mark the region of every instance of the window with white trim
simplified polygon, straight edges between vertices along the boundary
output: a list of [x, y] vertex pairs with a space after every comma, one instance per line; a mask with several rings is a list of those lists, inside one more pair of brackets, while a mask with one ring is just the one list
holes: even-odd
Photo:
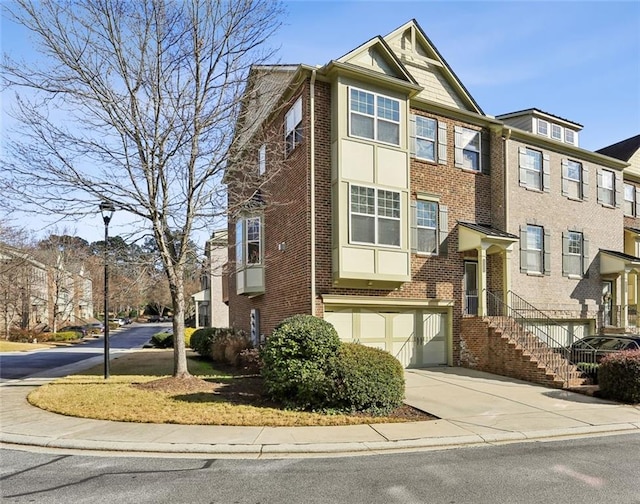
[[361, 243], [400, 247], [400, 227], [401, 223], [400, 202], [400, 193], [398, 192], [363, 186], [351, 185], [350, 190], [350, 243]]
[[349, 87], [349, 131], [351, 136], [365, 138], [395, 145], [400, 145], [400, 101], [386, 96]]
[[266, 145], [262, 144], [258, 151], [258, 169], [259, 175], [263, 175], [265, 173], [266, 169]]
[[636, 189], [634, 185], [624, 183], [624, 215], [629, 216], [636, 216]]
[[425, 254], [438, 254], [438, 203], [434, 201], [421, 200], [417, 200], [416, 205], [417, 241], [417, 252]]
[[582, 277], [588, 268], [587, 259], [587, 252], [586, 241], [582, 232], [573, 231], [569, 231], [563, 234], [563, 276], [575, 276]]
[[599, 202], [605, 205], [611, 206], [615, 206], [615, 176], [613, 172], [606, 170], [601, 170], [599, 174], [598, 181], [599, 185], [598, 190]]
[[556, 124], [551, 124], [551, 138], [555, 140], [562, 141], [562, 127]]
[[567, 196], [574, 199], [583, 199], [583, 170], [582, 163], [571, 160], [566, 160], [566, 170], [565, 187]]
[[549, 136], [549, 131], [548, 133], [549, 127], [549, 123], [546, 121], [541, 119], [537, 119], [537, 134], [545, 136]]
[[260, 265], [263, 261], [262, 232], [262, 216], [240, 217], [236, 222], [236, 269], [240, 269], [246, 266]]
[[420, 116], [416, 116], [416, 157], [432, 161], [436, 161], [436, 147], [437, 121], [434, 119]]
[[526, 246], [527, 252], [527, 270], [531, 273], [543, 273], [543, 256], [544, 252], [543, 243], [543, 227], [532, 225], [527, 225], [527, 242]]
[[526, 187], [539, 190], [542, 190], [542, 170], [543, 156], [541, 151], [537, 151], [526, 147], [521, 149], [519, 158], [520, 162], [520, 167], [521, 177], [520, 184]]
[[564, 137], [564, 139], [565, 143], [574, 144], [575, 142], [575, 134], [573, 130], [570, 130], [565, 128]]
[[289, 109], [285, 115], [285, 154], [289, 155], [302, 140], [302, 97], [299, 97], [290, 109]]
[[461, 127], [457, 130], [461, 133], [456, 135], [456, 149], [461, 150], [462, 156], [462, 168], [477, 171], [481, 171], [481, 154], [480, 150], [481, 138], [481, 132], [467, 128]]

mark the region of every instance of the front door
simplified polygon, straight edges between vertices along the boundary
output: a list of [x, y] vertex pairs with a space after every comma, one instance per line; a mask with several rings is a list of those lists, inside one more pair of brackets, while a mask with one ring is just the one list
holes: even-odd
[[613, 299], [613, 282], [608, 280], [604, 280], [602, 285], [603, 305], [603, 323], [604, 327], [613, 325], [612, 315]]
[[478, 286], [477, 269], [478, 265], [477, 261], [464, 261], [464, 298], [465, 314], [470, 315], [477, 315], [478, 311]]

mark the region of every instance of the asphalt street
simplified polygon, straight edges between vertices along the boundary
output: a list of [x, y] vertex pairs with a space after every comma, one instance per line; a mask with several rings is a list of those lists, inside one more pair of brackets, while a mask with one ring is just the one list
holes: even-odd
[[[63, 346], [49, 349], [25, 352], [0, 353], [0, 379], [6, 380], [11, 379], [19, 379], [35, 374], [44, 372], [48, 370], [76, 363], [91, 358], [104, 355], [104, 338], [102, 334], [100, 337], [87, 339], [81, 343], [70, 346]], [[121, 351], [140, 348], [149, 341], [152, 335], [164, 329], [171, 327], [171, 323], [150, 323], [146, 324], [132, 324], [110, 332], [110, 356], [114, 355]]]

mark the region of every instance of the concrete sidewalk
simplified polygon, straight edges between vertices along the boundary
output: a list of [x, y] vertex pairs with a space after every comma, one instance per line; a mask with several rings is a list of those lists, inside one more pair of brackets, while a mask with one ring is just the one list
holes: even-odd
[[168, 424], [141, 424], [74, 418], [47, 412], [29, 405], [26, 400], [27, 393], [51, 378], [32, 378], [2, 383], [1, 387], [0, 440], [5, 446], [18, 445], [69, 450], [89, 450], [95, 452], [122, 452], [132, 455], [155, 454], [251, 458], [352, 455], [442, 448], [456, 446], [629, 432], [640, 432], [640, 407], [619, 404], [567, 391], [551, 389], [512, 379], [462, 368], [439, 368], [424, 370], [406, 370], [406, 403], [437, 416], [440, 420], [406, 423], [326, 427], [259, 427], [191, 426]]

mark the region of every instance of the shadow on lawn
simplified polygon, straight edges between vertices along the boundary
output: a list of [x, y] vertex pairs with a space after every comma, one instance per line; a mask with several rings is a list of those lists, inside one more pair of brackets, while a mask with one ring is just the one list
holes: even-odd
[[172, 399], [193, 403], [228, 403], [236, 405], [246, 405], [251, 406], [280, 408], [281, 405], [267, 397], [264, 390], [263, 378], [257, 376], [238, 376], [223, 381], [213, 380], [206, 380], [207, 382], [214, 383], [216, 388], [211, 392], [196, 392], [192, 393], [175, 395]]

